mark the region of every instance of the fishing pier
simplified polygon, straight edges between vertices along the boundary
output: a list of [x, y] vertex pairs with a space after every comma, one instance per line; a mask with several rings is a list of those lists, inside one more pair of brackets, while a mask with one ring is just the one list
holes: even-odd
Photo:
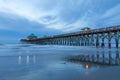
[[26, 42], [34, 44], [47, 45], [62, 45], [77, 46], [92, 46], [101, 47], [105, 47], [105, 43], [106, 44], [107, 44], [106, 48], [107, 47], [111, 48], [112, 40], [115, 42], [115, 45], [117, 49], [119, 46], [120, 30], [120, 25], [116, 25], [118, 26], [113, 26], [102, 28], [90, 30], [87, 30], [76, 32], [63, 34], [51, 36], [38, 38], [32, 39], [21, 39], [22, 42]]

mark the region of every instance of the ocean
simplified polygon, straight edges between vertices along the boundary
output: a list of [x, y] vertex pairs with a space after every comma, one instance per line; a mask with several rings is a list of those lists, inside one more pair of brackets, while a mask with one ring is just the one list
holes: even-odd
[[25, 44], [0, 44], [0, 80], [119, 80], [120, 78], [119, 73], [120, 75], [120, 67], [119, 65], [113, 66], [109, 66], [97, 64], [82, 62], [70, 62], [65, 60], [66, 57], [70, 56], [74, 56], [84, 54], [102, 54], [104, 51], [105, 56], [107, 57], [109, 53], [111, 53], [113, 58], [115, 57], [116, 52], [120, 53], [120, 49], [112, 48], [111, 49], [105, 48], [88, 47], [74, 46], [66, 46], [48, 45], [43, 45]]

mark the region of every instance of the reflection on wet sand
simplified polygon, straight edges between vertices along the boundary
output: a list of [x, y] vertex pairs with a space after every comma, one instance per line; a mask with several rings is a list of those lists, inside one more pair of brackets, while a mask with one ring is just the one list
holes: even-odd
[[89, 67], [89, 65], [87, 64], [85, 64], [86, 69], [90, 68]]
[[26, 61], [27, 64], [29, 64], [29, 56], [27, 56]]
[[21, 63], [22, 59], [21, 61], [21, 56], [18, 56], [18, 64], [22, 64]]
[[[67, 46], [63, 47], [50, 47], [38, 47], [38, 45], [35, 49], [35, 46], [32, 46], [28, 47], [24, 47], [20, 49], [14, 48], [13, 48], [9, 50], [8, 48], [6, 49], [1, 49], [1, 56], [3, 57], [0, 57], [0, 80], [119, 80], [120, 78], [119, 73], [120, 75], [120, 67], [118, 66], [113, 66], [109, 67], [109, 65], [104, 65], [95, 63], [97, 60], [101, 62], [110, 63], [118, 62], [118, 63], [115, 64], [119, 64], [120, 59], [119, 56], [119, 51], [117, 51], [114, 49], [106, 49], [92, 48], [88, 47], [84, 48], [85, 47], [81, 47], [73, 48], [73, 49], [69, 47], [65, 48]], [[89, 55], [90, 59], [86, 58], [86, 61], [83, 57], [83, 61], [72, 60], [70, 61], [66, 61], [65, 57], [78, 56], [81, 54], [87, 56]], [[108, 76], [112, 77], [113, 76], [114, 78], [105, 79], [109, 77]], [[7, 56], [2, 56], [2, 52], [5, 55]], [[14, 53], [15, 54], [10, 54], [10, 53]], [[110, 57], [111, 61], [109, 59]], [[93, 57], [94, 59], [91, 58]], [[97, 55], [98, 54], [100, 55]]]
[[[35, 55], [31, 56], [27, 55], [26, 58], [26, 64], [29, 64], [32, 58], [32, 63], [35, 64], [36, 62], [36, 56]], [[23, 56], [18, 56], [18, 64], [22, 64], [22, 58], [25, 58], [23, 57], [25, 56], [21, 57]], [[25, 59], [23, 59], [23, 60], [24, 60]]]
[[67, 57], [66, 60], [69, 62], [80, 64], [84, 67], [83, 68], [87, 69], [92, 67], [96, 67], [111, 66], [116, 66], [120, 65], [120, 58], [119, 51], [118, 50], [114, 52], [113, 52], [110, 50], [106, 51], [102, 50], [103, 51], [96, 51], [96, 53], [88, 55], [87, 53], [87, 55], [85, 54], [78, 55], [72, 56]]
[[35, 65], [36, 61], [36, 56], [34, 54], [33, 58], [33, 62]]

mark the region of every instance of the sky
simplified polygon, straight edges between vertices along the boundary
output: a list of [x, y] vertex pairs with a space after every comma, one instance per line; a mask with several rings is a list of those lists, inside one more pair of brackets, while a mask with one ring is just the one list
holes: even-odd
[[48, 36], [66, 33], [74, 32], [79, 31], [84, 27], [89, 27], [92, 29], [98, 28], [115, 25], [120, 25], [120, 0], [0, 0], [0, 43], [10, 43], [19, 42], [20, 39], [25, 38], [30, 34], [33, 33], [39, 37]]

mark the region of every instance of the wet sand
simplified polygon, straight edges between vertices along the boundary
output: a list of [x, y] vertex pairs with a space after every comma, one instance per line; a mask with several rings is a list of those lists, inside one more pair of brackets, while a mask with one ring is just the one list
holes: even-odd
[[109, 49], [103, 49], [99, 48], [97, 49], [93, 47], [84, 47], [66, 46], [45, 46], [35, 45], [19, 44], [13, 45], [1, 45], [0, 48], [0, 80], [119, 80], [120, 78], [119, 73], [120, 75], [120, 66], [107, 66], [95, 64], [90, 64], [83, 62], [69, 62], [64, 60], [65, 57], [70, 56], [78, 55], [83, 54], [94, 54], [98, 53], [100, 54], [104, 52], [106, 55], [107, 57], [108, 55], [108, 53], [111, 52], [113, 57], [115, 57], [116, 50], [115, 48]]

